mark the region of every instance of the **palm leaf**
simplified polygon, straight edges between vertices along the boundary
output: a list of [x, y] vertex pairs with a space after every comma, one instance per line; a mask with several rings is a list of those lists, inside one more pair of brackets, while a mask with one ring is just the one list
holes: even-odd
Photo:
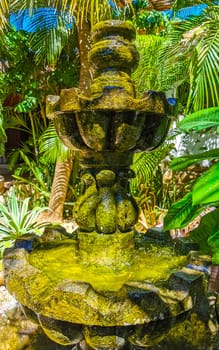
[[69, 156], [69, 152], [73, 152], [63, 144], [58, 137], [57, 134], [55, 127], [53, 122], [51, 122], [47, 129], [44, 131], [39, 140], [39, 150], [42, 155], [50, 162], [54, 163], [58, 160], [61, 161], [65, 161]]
[[183, 169], [195, 163], [199, 162], [203, 160], [211, 160], [218, 159], [219, 157], [219, 149], [214, 149], [208, 151], [193, 155], [185, 156], [178, 157], [173, 159], [170, 164], [170, 168], [175, 171], [178, 171]]
[[211, 6], [204, 10], [201, 16], [194, 17], [180, 24], [180, 26], [176, 24], [168, 35], [163, 47], [159, 50], [160, 74], [161, 85], [167, 90], [171, 88], [171, 83], [176, 87], [185, 82], [190, 84], [189, 97], [187, 104], [187, 111], [193, 111], [218, 105], [218, 56], [219, 42], [218, 38], [219, 24], [219, 15], [218, 6]]
[[6, 0], [1, 0], [0, 5], [0, 17], [1, 21], [0, 22], [0, 34], [2, 33], [4, 28], [6, 27], [7, 23], [7, 17], [9, 9], [8, 5], [8, 1]]
[[[35, 59], [37, 64], [42, 62], [50, 64], [55, 64], [57, 61], [64, 47], [67, 43], [68, 39], [71, 34], [71, 30], [69, 28], [70, 23], [66, 21], [66, 17], [57, 14], [57, 26], [54, 27], [52, 21], [50, 28], [45, 27], [31, 34], [30, 41], [30, 45], [32, 49], [35, 53]], [[41, 28], [41, 18], [38, 16], [31, 21], [31, 25], [35, 28], [37, 27]]]
[[[205, 107], [216, 106], [219, 104], [219, 99], [218, 95], [219, 85], [218, 77], [219, 65], [218, 55], [219, 49], [219, 15], [212, 13], [208, 16], [206, 14], [206, 19], [204, 23], [200, 26], [199, 30], [202, 34], [194, 48], [189, 70], [190, 70], [190, 80], [191, 88], [187, 105], [188, 109], [192, 102], [194, 112]], [[219, 11], [219, 6], [215, 7], [216, 14]]]
[[215, 1], [205, 0], [175, 0], [173, 6], [173, 8], [174, 12], [175, 12], [185, 7], [188, 7], [201, 4], [205, 4], [212, 5], [212, 1], [213, 2]]
[[[53, 3], [55, 7], [59, 6], [60, 10], [64, 12], [66, 11], [70, 13], [76, 17], [77, 24], [80, 25], [83, 21], [87, 21], [88, 19], [91, 24], [91, 28], [96, 23], [103, 19], [103, 18], [110, 17], [111, 9], [109, 2], [109, 1], [105, 0], [101, 1], [97, 0], [71, 0], [69, 1], [65, 0], [61, 2], [61, 6], [60, 7], [60, 2], [57, 0]], [[116, 4], [116, 0], [112, 0], [114, 4]]]
[[137, 35], [136, 40], [136, 46], [138, 51], [140, 55], [140, 59], [138, 67], [132, 75], [132, 78], [135, 83], [136, 88], [138, 93], [142, 93], [146, 90], [154, 90], [159, 89], [159, 81], [158, 77], [159, 67], [158, 57], [157, 53], [163, 41], [165, 40], [164, 37], [153, 35]]
[[199, 131], [206, 128], [217, 126], [219, 126], [219, 107], [210, 107], [212, 108], [203, 109], [193, 113], [184, 118], [179, 124], [180, 128], [184, 131], [186, 132], [192, 129], [198, 131]]
[[134, 161], [132, 166], [133, 172], [134, 170], [136, 177], [130, 181], [130, 189], [132, 194], [134, 195], [138, 192], [138, 188], [140, 188], [140, 184], [142, 183], [146, 184], [150, 182], [154, 175], [155, 171], [157, 168], [160, 162], [165, 156], [169, 151], [170, 146], [164, 145], [166, 146], [162, 146], [155, 150], [151, 152], [144, 152], [138, 153], [134, 155]]

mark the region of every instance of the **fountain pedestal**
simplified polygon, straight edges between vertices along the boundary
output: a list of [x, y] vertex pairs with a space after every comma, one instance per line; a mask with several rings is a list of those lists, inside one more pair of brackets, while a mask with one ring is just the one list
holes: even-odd
[[[175, 244], [167, 233], [160, 236], [162, 242], [142, 236], [142, 243], [138, 246], [137, 233], [133, 230], [138, 217], [138, 207], [129, 192], [129, 180], [133, 175], [129, 168], [134, 152], [151, 150], [159, 146], [165, 138], [168, 131], [170, 110], [164, 94], [160, 92], [148, 91], [140, 99], [136, 99], [134, 86], [129, 76], [138, 63], [138, 54], [133, 43], [135, 31], [131, 24], [118, 21], [106, 21], [96, 25], [93, 35], [93, 45], [90, 52], [90, 60], [95, 69], [95, 75], [90, 88], [91, 96], [85, 96], [77, 89], [62, 90], [60, 96], [48, 96], [47, 115], [53, 119], [59, 136], [65, 145], [80, 152], [81, 158], [83, 193], [74, 205], [74, 217], [79, 226], [78, 232], [70, 237], [64, 233], [58, 236], [47, 230], [41, 238], [18, 239], [14, 248], [5, 250], [4, 261], [6, 287], [22, 305], [27, 315], [40, 324], [46, 334], [54, 341], [64, 346], [71, 345], [80, 350], [83, 343], [95, 350], [140, 349], [158, 349], [161, 343], [162, 349], [185, 348], [195, 350], [208, 349], [206, 345], [215, 341], [215, 332], [217, 328], [216, 307], [216, 296], [207, 292], [208, 273], [186, 267], [191, 262], [186, 255], [180, 254], [175, 250]], [[208, 269], [208, 261], [204, 261], [200, 266], [204, 271]], [[190, 327], [190, 337], [186, 332]]]

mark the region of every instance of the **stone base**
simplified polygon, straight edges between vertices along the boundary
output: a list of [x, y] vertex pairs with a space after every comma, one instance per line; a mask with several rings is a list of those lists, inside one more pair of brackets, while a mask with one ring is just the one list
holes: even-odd
[[[202, 266], [204, 272], [195, 269], [193, 253], [189, 257], [173, 255], [173, 248], [151, 246], [151, 241], [148, 247], [134, 248], [130, 233], [130, 241], [127, 250], [132, 253], [131, 263], [128, 265], [127, 257], [119, 264], [119, 258], [123, 259], [122, 252], [118, 254], [117, 265], [111, 264], [105, 258], [110, 245], [98, 248], [100, 252], [100, 261], [98, 262], [96, 253], [94, 259], [85, 260], [85, 252], [81, 253], [79, 246], [83, 249], [83, 243], [78, 239], [73, 240], [67, 239], [51, 244], [45, 243], [29, 252], [23, 248], [9, 249], [5, 251], [4, 261], [5, 279], [7, 288], [22, 305], [28, 317], [39, 323], [48, 337], [53, 341], [64, 346], [86, 343], [87, 348], [101, 350], [126, 349], [159, 349], [158, 345], [167, 350], [177, 348], [176, 344], [188, 344], [187, 349], [195, 350], [200, 349], [207, 350], [206, 344], [211, 344], [215, 342], [218, 326], [216, 313], [217, 293], [207, 291], [209, 259], [206, 267]], [[198, 259], [196, 251], [195, 262], [205, 265], [205, 259]], [[88, 246], [90, 252], [94, 237], [91, 237]], [[106, 264], [101, 264], [102, 257]]]

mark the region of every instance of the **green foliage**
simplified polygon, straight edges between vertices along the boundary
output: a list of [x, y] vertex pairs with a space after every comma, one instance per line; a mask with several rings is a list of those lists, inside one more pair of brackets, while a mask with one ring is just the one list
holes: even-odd
[[219, 107], [214, 107], [206, 109], [200, 110], [191, 114], [183, 119], [180, 123], [179, 125], [182, 130], [186, 132], [193, 129], [193, 130], [198, 131], [214, 126], [219, 126]]
[[[188, 99], [186, 105], [186, 111], [191, 113], [202, 109], [211, 107], [218, 106], [219, 102], [218, 91], [218, 77], [219, 65], [218, 61], [219, 39], [219, 16], [218, 5], [212, 5], [205, 9], [201, 15], [196, 17], [191, 18], [179, 24], [175, 24], [170, 32], [167, 36], [165, 43], [159, 52], [160, 68], [160, 77], [161, 85], [167, 90], [174, 86], [176, 88], [185, 83], [189, 83]], [[178, 97], [180, 101], [180, 96], [176, 96]]]
[[4, 143], [6, 142], [7, 138], [5, 131], [4, 122], [3, 112], [3, 108], [1, 104], [1, 100], [0, 103], [0, 156], [2, 156], [4, 152]]
[[214, 0], [213, 1], [207, 0], [175, 0], [173, 6], [173, 8], [174, 12], [179, 10], [185, 7], [188, 7], [200, 4], [205, 4], [212, 5], [213, 2], [214, 4]]
[[[44, 28], [40, 29], [36, 32], [33, 32], [30, 36], [30, 44], [31, 48], [35, 53], [34, 58], [37, 65], [41, 63], [53, 65], [57, 63], [63, 49], [66, 45], [70, 37], [71, 33], [75, 30], [75, 26], [73, 26], [73, 29], [70, 29], [70, 24], [66, 21], [71, 17], [67, 16], [63, 17], [62, 15], [58, 15], [57, 28], [50, 28], [52, 29]], [[41, 17], [36, 17], [36, 20], [34, 20], [30, 23], [35, 27], [37, 26], [40, 28]]]
[[[219, 174], [219, 163], [217, 162], [210, 167], [194, 184], [192, 190], [183, 198], [172, 206], [169, 210], [164, 220], [164, 226], [165, 230], [168, 230], [176, 228], [182, 228], [186, 226], [206, 208], [219, 207], [219, 186], [218, 182]], [[213, 253], [213, 262], [219, 264], [218, 239], [219, 222], [218, 217], [218, 209], [209, 213], [202, 219], [199, 227], [190, 233], [191, 237], [200, 244], [202, 250]], [[202, 117], [200, 124], [204, 127], [209, 124], [209, 120], [211, 119], [211, 126], [218, 126], [217, 118], [214, 118], [216, 115], [212, 109], [207, 109], [199, 113], [187, 116], [181, 123], [186, 130], [190, 129], [191, 125], [194, 127], [194, 120], [201, 115]], [[194, 160], [211, 159], [219, 159], [219, 150], [216, 149], [189, 157], [182, 157], [178, 160], [173, 160], [173, 169], [180, 169], [179, 161], [183, 161], [183, 166], [190, 165]], [[197, 130], [200, 130], [199, 125]]]
[[211, 211], [201, 218], [200, 224], [197, 228], [190, 232], [190, 237], [195, 241], [199, 243], [201, 250], [207, 253], [210, 251], [214, 253], [215, 251], [213, 247], [215, 247], [215, 240], [219, 239], [217, 238], [218, 234], [217, 233], [219, 229], [219, 219], [218, 221], [219, 208], [215, 209], [216, 210]]
[[183, 198], [172, 205], [168, 211], [168, 214], [166, 215], [164, 219], [164, 223], [165, 231], [172, 229], [177, 229], [186, 227], [190, 222], [200, 214], [203, 209], [199, 207], [201, 206], [196, 205], [196, 206], [193, 205], [193, 201], [192, 192], [188, 192]]
[[39, 151], [42, 156], [50, 163], [55, 163], [57, 159], [63, 161], [67, 159], [72, 151], [64, 145], [58, 137], [57, 134], [54, 124], [53, 120], [49, 125], [47, 129], [43, 132], [39, 139]]
[[24, 163], [20, 167], [19, 165], [12, 176], [17, 180], [16, 185], [19, 189], [20, 195], [24, 198], [31, 195], [30, 204], [32, 208], [36, 205], [47, 205], [49, 200], [50, 194], [50, 190], [52, 182], [52, 177], [54, 169], [53, 166], [52, 170], [47, 161], [42, 156], [38, 162], [30, 159], [26, 154], [19, 150], [20, 155]]
[[137, 35], [136, 40], [136, 46], [138, 51], [140, 55], [140, 59], [138, 67], [132, 75], [132, 78], [135, 84], [136, 88], [138, 94], [142, 93], [146, 90], [159, 90], [160, 85], [159, 80], [158, 74], [159, 70], [159, 65], [157, 52], [161, 46], [164, 39], [163, 37], [154, 35]]
[[132, 168], [134, 172], [136, 177], [131, 180], [130, 184], [130, 188], [132, 195], [136, 196], [140, 188], [140, 184], [142, 184], [146, 185], [153, 179], [156, 169], [158, 168], [161, 161], [169, 152], [172, 147], [172, 145], [170, 146], [166, 145], [162, 145], [157, 149], [151, 152], [145, 152], [135, 153]]
[[42, 212], [49, 208], [43, 207], [40, 208], [35, 205], [35, 209], [29, 210], [29, 202], [30, 198], [25, 198], [24, 200], [20, 200], [16, 195], [15, 191], [13, 189], [9, 196], [5, 198], [6, 204], [0, 203], [0, 247], [1, 253], [5, 247], [10, 247], [19, 236], [26, 234], [34, 233], [39, 235], [42, 233], [42, 229], [48, 225], [48, 223], [38, 223], [37, 219]]
[[151, 10], [153, 11], [143, 11], [137, 12], [134, 18], [134, 24], [138, 30], [142, 30], [143, 29], [145, 30], [147, 34], [161, 35], [165, 35], [167, 32], [170, 26], [170, 21], [167, 15], [155, 10]]
[[218, 182], [219, 174], [219, 163], [215, 163], [217, 164], [212, 165], [208, 171], [206, 172], [195, 182], [192, 193], [193, 201], [193, 205], [207, 205], [211, 206], [218, 205], [219, 203], [219, 180]]
[[175, 158], [171, 161], [170, 167], [172, 170], [177, 171], [181, 170], [195, 163], [197, 163], [204, 160], [214, 160], [219, 158], [219, 149], [213, 149], [211, 150], [193, 155], [183, 156]]
[[141, 213], [141, 223], [146, 229], [150, 226], [155, 226], [159, 221], [162, 214], [162, 208], [169, 203], [171, 197], [167, 198], [167, 195], [164, 190], [163, 185], [163, 178], [161, 168], [161, 163], [169, 153], [173, 146], [172, 144], [164, 144], [152, 152], [143, 152], [135, 154], [133, 163], [132, 168], [136, 176], [130, 182], [130, 189], [131, 193], [134, 197], [140, 209]]

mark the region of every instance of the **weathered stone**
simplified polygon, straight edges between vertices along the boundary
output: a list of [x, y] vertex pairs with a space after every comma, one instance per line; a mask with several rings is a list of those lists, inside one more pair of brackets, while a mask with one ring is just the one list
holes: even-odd
[[180, 254], [185, 255], [189, 254], [191, 250], [192, 251], [198, 251], [199, 249], [199, 245], [195, 242], [189, 237], [179, 237], [174, 240], [175, 246], [175, 248]]
[[146, 238], [152, 239], [154, 241], [164, 242], [166, 244], [172, 244], [172, 240], [169, 232], [164, 232], [162, 228], [158, 227], [152, 227], [147, 229]]
[[155, 345], [159, 343], [167, 336], [170, 329], [170, 320], [169, 318], [164, 321], [158, 322], [152, 322], [147, 325], [137, 326], [135, 329], [134, 333], [130, 336], [129, 335], [128, 339], [131, 344], [145, 348], [150, 348]]
[[82, 327], [83, 326], [57, 320], [40, 315], [38, 315], [39, 322], [46, 335], [52, 340], [57, 343], [63, 345], [70, 345], [77, 344], [83, 339], [82, 328]]
[[173, 318], [180, 314], [188, 311], [192, 309], [192, 301], [190, 296], [188, 292], [181, 291], [177, 290], [175, 291], [156, 287], [150, 284], [143, 283], [137, 282], [132, 282], [127, 285], [127, 291], [129, 298], [148, 314], [150, 317], [151, 321], [155, 321]]
[[79, 251], [80, 257], [83, 262], [87, 264], [107, 266], [111, 266], [119, 271], [127, 264], [132, 264], [133, 259], [134, 247], [134, 233], [133, 231], [124, 233], [117, 232], [112, 235], [100, 235], [95, 232], [90, 233], [80, 232], [78, 233], [79, 241]]
[[84, 331], [85, 339], [87, 343], [92, 349], [99, 350], [118, 350], [123, 349], [126, 343], [125, 339], [116, 335], [116, 328], [114, 327], [107, 328], [105, 327], [84, 327]]
[[27, 251], [31, 251], [38, 246], [39, 246], [40, 243], [39, 236], [32, 234], [26, 234], [17, 238], [15, 242], [15, 248], [23, 248]]
[[204, 274], [201, 272], [186, 268], [183, 268], [183, 269], [176, 272], [171, 275], [169, 279], [168, 284], [172, 289], [185, 291], [193, 289], [195, 287], [203, 287], [204, 278]]

